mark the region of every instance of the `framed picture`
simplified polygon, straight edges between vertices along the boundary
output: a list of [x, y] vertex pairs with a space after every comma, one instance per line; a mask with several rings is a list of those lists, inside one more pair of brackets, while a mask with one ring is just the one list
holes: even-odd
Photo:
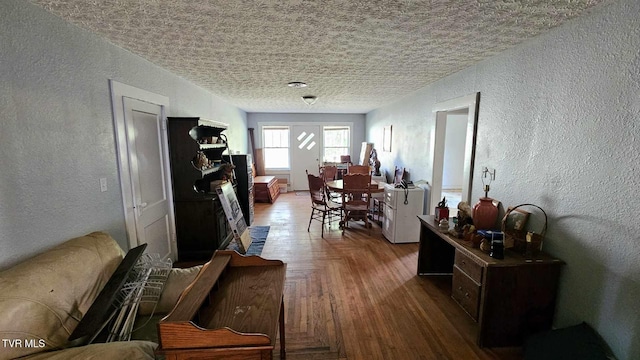
[[383, 129], [383, 152], [391, 152], [392, 129], [392, 127], [390, 124], [389, 126], [385, 126]]
[[247, 226], [234, 191], [230, 182], [226, 182], [215, 189], [218, 195], [222, 205], [229, 224], [234, 236], [235, 241], [241, 254], [245, 254], [251, 243], [250, 231], [247, 230]]
[[508, 216], [506, 220], [505, 227], [508, 230], [513, 230], [522, 231], [525, 229], [530, 213], [521, 209], [517, 208], [514, 211], [513, 207], [509, 207], [507, 211], [509, 212]]

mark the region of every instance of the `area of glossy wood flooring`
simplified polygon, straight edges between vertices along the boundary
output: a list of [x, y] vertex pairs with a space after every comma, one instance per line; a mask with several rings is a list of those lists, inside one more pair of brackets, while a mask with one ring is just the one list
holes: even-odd
[[[336, 223], [325, 229], [325, 236], [321, 239], [321, 224], [315, 220], [311, 224], [311, 230], [307, 233], [310, 211], [310, 197], [290, 192], [281, 195], [274, 204], [256, 204], [254, 225], [270, 225], [270, 231], [262, 254], [264, 258], [279, 259], [288, 264], [286, 277], [285, 296], [286, 347], [287, 359], [521, 359], [521, 349], [480, 349], [475, 343], [476, 325], [450, 297], [450, 277], [420, 277], [416, 276], [418, 244], [391, 244], [382, 237], [380, 227], [374, 225], [370, 232], [360, 222], [352, 223], [343, 236]], [[274, 358], [279, 358], [278, 351], [274, 351]]]

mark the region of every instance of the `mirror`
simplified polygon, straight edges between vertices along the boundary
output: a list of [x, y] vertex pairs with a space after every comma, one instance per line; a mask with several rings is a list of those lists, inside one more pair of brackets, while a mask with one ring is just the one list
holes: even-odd
[[[480, 92], [438, 103], [434, 106], [435, 122], [433, 149], [433, 170], [432, 174], [430, 208], [427, 213], [431, 214], [442, 199], [443, 193], [449, 194], [453, 201], [448, 201], [448, 206], [453, 209], [457, 209], [457, 205], [460, 200], [469, 203], [471, 198], [476, 138]], [[455, 216], [456, 212], [454, 210], [451, 216]]]

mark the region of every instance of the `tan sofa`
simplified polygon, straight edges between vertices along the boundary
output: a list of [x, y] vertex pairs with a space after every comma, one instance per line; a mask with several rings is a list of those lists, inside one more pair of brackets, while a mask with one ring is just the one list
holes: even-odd
[[[89, 345], [67, 348], [67, 339], [89, 308], [123, 258], [124, 253], [114, 239], [104, 232], [96, 232], [72, 239], [21, 263], [0, 272], [0, 360], [22, 357], [29, 359], [153, 359], [157, 344], [152, 341], [131, 341]], [[183, 289], [192, 281], [200, 267], [185, 269], [172, 269], [155, 312], [165, 313], [171, 310]], [[139, 313], [140, 317], [151, 310], [143, 307]], [[150, 322], [151, 331], [155, 333], [155, 322]], [[135, 332], [131, 338], [137, 338]]]

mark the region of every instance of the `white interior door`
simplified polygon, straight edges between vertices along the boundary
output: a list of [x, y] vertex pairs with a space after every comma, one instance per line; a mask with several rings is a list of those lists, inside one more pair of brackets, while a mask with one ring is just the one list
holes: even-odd
[[167, 186], [163, 175], [165, 171], [165, 158], [160, 140], [164, 131], [161, 106], [129, 98], [124, 98], [124, 111], [127, 134], [131, 182], [133, 186], [134, 214], [138, 244], [147, 243], [149, 253], [158, 253], [162, 257], [171, 256], [171, 232]]
[[321, 126], [317, 125], [293, 125], [291, 133], [291, 171], [290, 176], [293, 190], [308, 190], [308, 182], [305, 170], [307, 170], [311, 173], [317, 174], [320, 161], [320, 150], [322, 142]]
[[112, 95], [121, 185], [127, 231], [130, 248], [146, 243], [148, 253], [155, 253], [175, 260], [177, 255], [171, 184], [169, 174], [165, 112], [169, 103], [168, 98], [113, 81], [111, 81]]

